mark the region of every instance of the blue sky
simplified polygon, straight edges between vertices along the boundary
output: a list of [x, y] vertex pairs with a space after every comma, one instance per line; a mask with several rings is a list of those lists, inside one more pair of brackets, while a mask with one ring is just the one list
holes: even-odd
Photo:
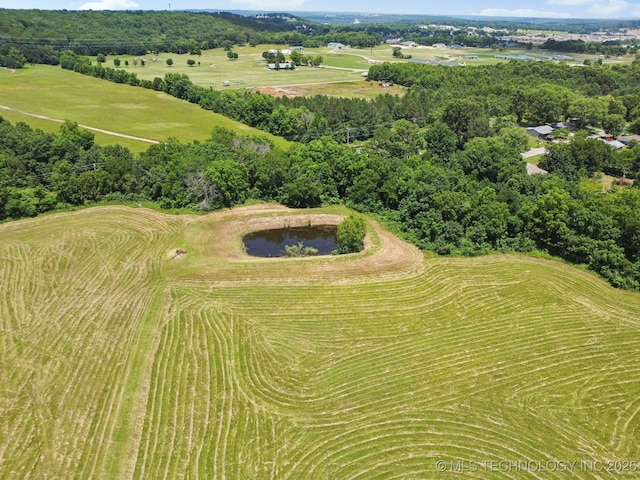
[[340, 11], [378, 13], [396, 13], [507, 16], [563, 18], [640, 18], [640, 0], [546, 0], [514, 1], [492, 0], [472, 1], [468, 0], [455, 2], [408, 0], [396, 3], [385, 0], [352, 0], [348, 2], [341, 0], [0, 0], [0, 8], [25, 8], [78, 10], [83, 9], [105, 9], [116, 10], [123, 9], [168, 10], [170, 5], [172, 10], [187, 9], [205, 9], [224, 10], [239, 9], [294, 12], [315, 11]]

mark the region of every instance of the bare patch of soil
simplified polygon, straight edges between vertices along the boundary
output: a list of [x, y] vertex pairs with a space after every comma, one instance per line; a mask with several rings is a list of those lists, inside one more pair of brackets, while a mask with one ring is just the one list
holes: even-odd
[[254, 91], [262, 93], [271, 96], [280, 98], [285, 96], [288, 97], [295, 97], [304, 96], [303, 92], [297, 89], [290, 87], [282, 87], [275, 86], [271, 87], [257, 87]]
[[170, 259], [173, 260], [181, 257], [187, 253], [184, 249], [177, 248], [179, 249], [173, 250], [170, 254]]

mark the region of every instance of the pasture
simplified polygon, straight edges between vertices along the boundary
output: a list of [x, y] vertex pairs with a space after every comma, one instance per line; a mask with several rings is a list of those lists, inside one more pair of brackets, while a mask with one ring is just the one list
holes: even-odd
[[[22, 121], [45, 131], [57, 132], [62, 120], [71, 120], [79, 124], [112, 132], [157, 141], [163, 141], [173, 137], [186, 143], [195, 140], [206, 140], [216, 126], [228, 128], [240, 134], [259, 134], [270, 138], [282, 146], [288, 145], [286, 141], [209, 111], [205, 111], [198, 106], [172, 97], [164, 93], [110, 82], [50, 66], [39, 65], [11, 72], [0, 68], [0, 105], [8, 108], [0, 108], [0, 115], [13, 123]], [[151, 143], [94, 131], [97, 143], [105, 145], [118, 143], [136, 152], [146, 150]]]
[[[201, 55], [162, 53], [155, 55], [147, 55], [144, 68], [140, 62], [134, 67], [134, 57], [126, 56], [108, 56], [105, 66], [114, 67], [113, 59], [118, 58], [122, 61], [120, 67], [137, 74], [138, 78], [152, 80], [156, 77], [163, 78], [167, 72], [187, 74], [193, 83], [215, 89], [234, 88], [250, 88], [270, 86], [315, 84], [352, 81], [361, 78], [361, 73], [367, 69], [365, 60], [364, 65], [356, 64], [345, 69], [301, 67], [293, 71], [280, 70], [276, 71], [267, 69], [261, 53], [273, 49], [286, 48], [281, 45], [259, 45], [255, 47], [245, 46], [232, 48], [238, 55], [238, 60], [230, 60], [227, 56], [227, 52], [221, 48], [203, 51]], [[324, 55], [329, 51], [325, 48], [304, 50], [305, 55]], [[168, 57], [174, 61], [172, 67], [165, 64]], [[186, 61], [190, 59], [196, 62], [194, 66], [189, 66]], [[230, 85], [225, 88], [222, 81], [229, 81]], [[125, 61], [129, 61], [129, 67], [123, 65]]]
[[559, 471], [506, 473], [478, 470], [473, 478], [620, 478], [616, 471], [587, 471], [582, 462], [635, 462], [640, 456], [640, 295], [611, 288], [593, 275], [558, 262], [515, 255], [495, 255], [479, 258], [428, 258], [371, 221], [366, 250], [356, 255], [293, 259], [250, 258], [242, 252], [241, 237], [244, 232], [283, 224], [335, 222], [349, 211], [339, 207], [297, 211], [274, 205], [256, 205], [202, 216], [171, 216], [142, 208], [100, 207], [0, 225], [0, 478], [147, 479], [151, 478], [308, 479], [458, 478], [467, 474], [451, 473], [451, 461], [577, 461], [573, 475]]

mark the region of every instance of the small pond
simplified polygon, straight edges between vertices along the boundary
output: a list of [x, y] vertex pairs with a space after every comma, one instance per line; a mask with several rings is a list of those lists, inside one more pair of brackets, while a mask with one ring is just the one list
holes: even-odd
[[261, 257], [276, 257], [285, 256], [285, 246], [294, 246], [302, 242], [304, 247], [312, 247], [318, 250], [317, 255], [330, 255], [338, 246], [336, 235], [337, 226], [312, 226], [298, 228], [294, 227], [253, 232], [245, 236], [243, 240], [246, 251], [249, 255]]

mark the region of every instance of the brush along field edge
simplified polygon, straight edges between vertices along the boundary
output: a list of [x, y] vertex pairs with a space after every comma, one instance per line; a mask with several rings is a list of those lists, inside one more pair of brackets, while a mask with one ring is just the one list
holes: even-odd
[[[295, 211], [277, 205], [256, 205], [203, 216], [170, 216], [142, 208], [102, 207], [0, 225], [0, 474], [0, 478], [267, 478], [437, 478], [436, 460], [526, 460], [631, 461], [640, 457], [640, 296], [613, 289], [590, 273], [555, 262], [514, 255], [498, 255], [472, 259], [428, 258], [370, 220], [365, 251], [354, 255], [291, 259], [252, 258], [243, 253], [241, 237], [249, 231], [288, 225], [336, 224], [350, 211], [337, 207]], [[615, 478], [613, 473], [574, 471], [582, 478]], [[541, 472], [520, 472], [519, 478], [540, 478]], [[544, 478], [563, 478], [560, 471], [544, 473]]]

